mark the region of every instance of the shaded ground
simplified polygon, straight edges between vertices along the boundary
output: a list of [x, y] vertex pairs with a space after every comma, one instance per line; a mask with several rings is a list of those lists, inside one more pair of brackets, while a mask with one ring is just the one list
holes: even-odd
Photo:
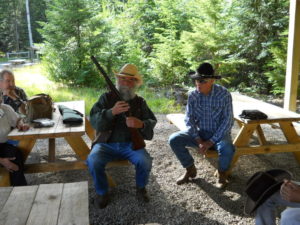
[[[94, 199], [95, 193], [91, 177], [87, 171], [72, 171], [26, 175], [30, 185], [45, 183], [70, 182], [88, 180], [89, 184], [89, 200], [90, 224], [137, 224], [156, 223], [164, 225], [168, 224], [173, 225], [214, 224], [253, 224], [253, 218], [243, 214], [243, 206], [245, 199], [244, 188], [247, 180], [254, 172], [275, 168], [280, 168], [290, 170], [294, 175], [295, 179], [300, 179], [300, 168], [291, 153], [285, 153], [262, 155], [254, 155], [241, 157], [233, 171], [231, 182], [225, 190], [219, 190], [214, 187], [215, 178], [213, 176], [215, 169], [216, 159], [204, 159], [194, 151], [193, 153], [198, 170], [198, 174], [195, 180], [188, 184], [179, 186], [175, 184], [175, 180], [184, 172], [167, 143], [168, 138], [171, 133], [177, 131], [176, 127], [168, 123], [164, 115], [157, 115], [158, 123], [155, 129], [155, 137], [152, 141], [147, 142], [147, 148], [153, 158], [153, 166], [148, 189], [151, 199], [150, 203], [146, 204], [139, 204], [135, 198], [135, 182], [134, 178], [135, 174], [133, 166], [114, 168], [107, 170], [114, 178], [119, 185], [111, 191], [112, 195], [112, 203], [106, 208], [101, 210], [94, 208]], [[47, 159], [47, 151], [48, 145], [46, 140], [42, 140], [37, 143], [28, 161], [35, 162], [42, 161]], [[74, 160], [75, 156], [71, 149], [63, 139], [57, 139], [57, 154], [60, 160]], [[280, 131], [272, 128], [268, 126], [262, 128], [268, 130], [266, 139], [280, 142], [285, 141]], [[236, 124], [233, 130], [233, 136], [235, 136], [238, 130]], [[90, 142], [86, 136], [85, 141]]]

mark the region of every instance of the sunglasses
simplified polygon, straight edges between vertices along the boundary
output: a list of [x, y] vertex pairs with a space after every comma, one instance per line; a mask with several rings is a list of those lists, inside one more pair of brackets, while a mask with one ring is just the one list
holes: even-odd
[[196, 82], [202, 84], [204, 84], [208, 82], [208, 80], [206, 79], [197, 79]]

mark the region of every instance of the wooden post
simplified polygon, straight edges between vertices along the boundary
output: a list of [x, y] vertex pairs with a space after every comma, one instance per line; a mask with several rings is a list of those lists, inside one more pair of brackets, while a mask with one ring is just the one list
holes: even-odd
[[298, 79], [299, 68], [300, 52], [300, 0], [290, 0], [290, 10], [289, 29], [288, 44], [287, 61], [286, 74], [285, 89], [284, 104], [284, 108], [291, 111], [296, 111], [296, 101], [297, 97]]
[[55, 160], [55, 138], [49, 138], [49, 144], [48, 149], [49, 147], [48, 158], [48, 162], [54, 162]]

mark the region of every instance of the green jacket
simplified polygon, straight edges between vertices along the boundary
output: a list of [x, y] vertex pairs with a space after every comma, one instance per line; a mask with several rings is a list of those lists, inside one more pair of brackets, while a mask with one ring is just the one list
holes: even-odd
[[[104, 93], [94, 105], [91, 110], [90, 114], [90, 118], [91, 124], [96, 131], [96, 137], [94, 142], [106, 143], [115, 142], [131, 142], [131, 136], [128, 128], [126, 124], [125, 115], [121, 114], [113, 116], [112, 113], [112, 108], [118, 100], [116, 96], [110, 92], [108, 93]], [[143, 121], [144, 123], [144, 127], [138, 130], [142, 136], [146, 140], [150, 140], [153, 138], [154, 132], [153, 130], [157, 122], [156, 117], [147, 105], [145, 100], [141, 96], [137, 96], [128, 102], [132, 115], [133, 116]]]

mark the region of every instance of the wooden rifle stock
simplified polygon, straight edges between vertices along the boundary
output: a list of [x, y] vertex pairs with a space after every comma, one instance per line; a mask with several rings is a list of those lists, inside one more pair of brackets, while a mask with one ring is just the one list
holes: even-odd
[[[112, 92], [116, 94], [116, 95], [120, 101], [124, 101], [120, 93], [110, 79], [104, 70], [100, 65], [97, 60], [94, 56], [91, 56], [91, 60], [93, 61], [97, 68], [103, 76], [104, 77], [107, 84]], [[129, 128], [130, 133], [133, 146], [133, 150], [137, 150], [145, 147], [146, 145], [144, 140], [142, 136], [139, 132], [137, 128]], [[126, 116], [131, 116], [132, 113], [129, 110], [126, 114]]]

